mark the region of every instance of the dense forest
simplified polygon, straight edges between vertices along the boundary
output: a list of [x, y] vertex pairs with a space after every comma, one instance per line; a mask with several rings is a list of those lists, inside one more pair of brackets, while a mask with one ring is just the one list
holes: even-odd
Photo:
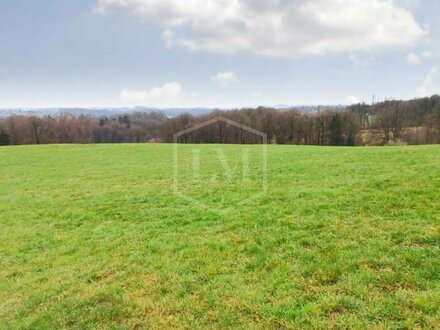
[[[281, 110], [262, 107], [254, 109], [245, 109], [224, 111], [216, 110], [204, 115], [194, 115], [183, 113], [170, 119], [163, 112], [133, 113], [121, 115], [97, 117], [88, 115], [77, 116], [66, 113], [54, 116], [21, 115], [13, 114], [0, 120], [0, 145], [46, 144], [59, 143], [118, 143], [173, 142], [175, 133], [219, 116], [229, 119], [267, 134], [269, 143], [286, 144], [352, 146], [357, 145], [420, 144], [440, 143], [440, 96], [436, 96], [405, 101], [385, 101], [372, 105], [358, 104], [335, 110], [304, 112], [295, 109]], [[239, 127], [228, 125], [224, 122], [217, 122], [179, 137], [180, 143], [261, 143], [262, 139]]]

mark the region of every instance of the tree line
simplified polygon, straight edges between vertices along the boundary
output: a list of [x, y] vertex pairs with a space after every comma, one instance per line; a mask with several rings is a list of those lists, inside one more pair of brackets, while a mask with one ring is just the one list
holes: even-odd
[[[136, 113], [99, 117], [87, 115], [75, 116], [67, 113], [54, 116], [18, 115], [14, 114], [0, 120], [0, 145], [44, 144], [61, 143], [118, 143], [173, 142], [176, 133], [220, 116], [251, 128], [265, 133], [269, 143], [281, 144], [351, 146], [360, 145], [381, 145], [397, 143], [410, 144], [425, 144], [440, 143], [440, 95], [406, 101], [390, 100], [371, 105], [358, 104], [338, 109], [308, 112], [303, 112], [295, 109], [281, 110], [264, 107], [224, 111], [216, 110], [204, 115], [193, 115], [188, 112], [168, 119], [162, 112]], [[223, 121], [218, 121], [178, 137], [178, 143], [262, 143], [261, 137], [247, 131], [244, 127], [229, 125]]]
[[87, 115], [76, 116], [66, 113], [55, 116], [47, 115], [43, 116], [31, 115], [18, 115], [14, 114], [0, 120], [0, 145], [51, 144], [62, 144], [69, 143], [76, 144], [99, 143], [138, 143], [152, 141], [160, 136], [161, 128], [167, 117], [159, 112], [152, 112], [150, 113], [137, 113], [115, 116], [108, 116], [98, 117]]

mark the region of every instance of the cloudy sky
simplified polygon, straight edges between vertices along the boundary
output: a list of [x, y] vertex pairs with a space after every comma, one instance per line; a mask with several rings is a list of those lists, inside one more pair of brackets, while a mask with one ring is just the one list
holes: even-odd
[[260, 105], [343, 104], [360, 101], [370, 102], [374, 94], [379, 101], [388, 98], [410, 98], [440, 93], [440, 1], [433, 0], [33, 0], [0, 0], [0, 107], [122, 106], [139, 105], [163, 107], [209, 106], [222, 108]]

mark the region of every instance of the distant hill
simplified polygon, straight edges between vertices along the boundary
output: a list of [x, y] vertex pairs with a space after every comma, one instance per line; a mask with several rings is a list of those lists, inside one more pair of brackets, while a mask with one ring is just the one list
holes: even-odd
[[167, 108], [163, 109], [150, 107], [122, 107], [118, 108], [36, 108], [30, 109], [24, 108], [0, 109], [0, 117], [6, 117], [12, 114], [33, 115], [41, 116], [48, 115], [58, 115], [64, 113], [75, 115], [73, 116], [87, 115], [99, 117], [104, 116], [111, 116], [115, 115], [139, 112], [144, 113], [157, 112], [161, 112], [165, 113], [167, 117], [174, 117], [182, 113], [189, 113], [193, 115], [200, 115], [211, 112], [214, 109], [201, 107], [199, 108]]
[[276, 108], [274, 109], [280, 110], [284, 110], [293, 109], [306, 113], [324, 111], [329, 110], [333, 111], [342, 110], [346, 108], [346, 106], [342, 105], [310, 105], [306, 106], [302, 105], [278, 105], [274, 107]]
[[[120, 107], [98, 108], [83, 108], [79, 107], [71, 108], [22, 108], [0, 109], [0, 117], [6, 117], [12, 114], [31, 115], [43, 116], [46, 115], [58, 115], [64, 113], [71, 114], [75, 116], [86, 115], [98, 117], [105, 116], [110, 116], [124, 114], [128, 114], [138, 112], [142, 113], [159, 112], [163, 112], [166, 116], [171, 118], [183, 113], [188, 113], [195, 116], [206, 114], [214, 110], [214, 108], [201, 107], [189, 108], [160, 108], [137, 106], [135, 107]], [[274, 107], [272, 107], [281, 111], [291, 109], [295, 109], [304, 112], [315, 112], [329, 110], [336, 110], [345, 108], [341, 105], [322, 105], [308, 106], [298, 105], [294, 106], [288, 105], [278, 105]]]

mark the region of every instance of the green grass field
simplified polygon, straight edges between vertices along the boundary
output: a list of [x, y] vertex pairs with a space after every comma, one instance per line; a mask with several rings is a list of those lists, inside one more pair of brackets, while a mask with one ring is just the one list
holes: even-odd
[[[199, 181], [193, 182], [190, 144], [179, 146], [178, 191], [201, 204], [176, 196], [173, 191], [173, 145], [131, 145], [38, 146], [0, 148], [0, 329], [45, 329], [68, 328], [90, 329], [173, 328], [298, 328], [369, 328], [386, 329], [438, 328], [440, 321], [440, 146], [373, 148], [352, 148], [268, 146], [267, 193], [247, 202], [239, 202], [262, 191], [261, 146], [249, 146], [250, 175], [245, 183], [238, 174], [226, 180], [215, 150], [221, 147], [231, 165], [239, 158], [244, 146], [197, 146], [201, 151]], [[215, 210], [231, 207], [223, 213]], [[242, 168], [239, 160], [234, 168]]]

